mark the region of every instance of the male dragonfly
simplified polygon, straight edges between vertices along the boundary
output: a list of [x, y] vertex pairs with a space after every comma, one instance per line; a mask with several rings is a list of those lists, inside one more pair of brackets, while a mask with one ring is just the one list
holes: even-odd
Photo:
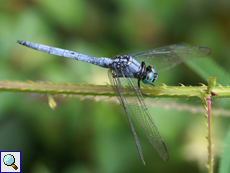
[[[131, 121], [130, 116], [131, 114], [144, 131], [151, 144], [156, 150], [161, 158], [167, 163], [169, 156], [164, 142], [147, 108], [143, 99], [143, 94], [140, 89], [140, 80], [145, 84], [155, 85], [151, 84], [156, 81], [158, 76], [155, 70], [162, 71], [171, 68], [183, 62], [207, 56], [210, 54], [210, 49], [206, 47], [187, 47], [182, 44], [176, 44], [163, 47], [143, 52], [116, 56], [114, 59], [106, 58], [102, 57], [98, 58], [64, 49], [34, 43], [26, 41], [18, 40], [18, 43], [33, 49], [47, 53], [64, 57], [86, 62], [109, 69], [108, 74], [112, 87], [125, 111], [135, 140], [138, 151], [144, 165], [145, 163], [139, 141]], [[124, 93], [132, 93], [129, 96]], [[148, 65], [146, 68], [146, 62]]]

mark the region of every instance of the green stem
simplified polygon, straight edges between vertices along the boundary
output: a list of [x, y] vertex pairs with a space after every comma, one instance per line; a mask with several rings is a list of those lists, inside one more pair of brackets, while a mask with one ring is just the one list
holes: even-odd
[[[94, 96], [116, 96], [111, 86], [107, 84], [107, 85], [83, 84], [61, 83], [61, 84], [50, 82], [37, 82], [29, 81], [25, 82], [15, 81], [13, 82], [5, 80], [0, 82], [0, 92], [4, 91], [11, 92], [35, 93], [42, 94], [63, 94], [70, 95], [68, 94], [87, 96], [87, 95]], [[200, 86], [183, 86], [185, 85], [177, 86], [166, 86], [164, 83], [163, 86], [154, 86], [156, 87], [149, 86], [141, 87], [141, 91], [146, 94], [150, 95], [151, 97], [168, 98], [199, 98], [203, 99], [206, 95], [207, 91], [207, 86], [204, 85]], [[218, 86], [212, 90], [216, 95], [212, 97], [219, 98], [230, 97], [230, 86]], [[131, 95], [133, 94], [128, 92], [123, 95]]]
[[217, 94], [213, 91], [216, 84], [216, 78], [215, 76], [211, 76], [208, 81], [208, 85], [206, 93], [206, 99], [205, 97], [207, 109], [207, 120], [208, 134], [207, 138], [208, 144], [208, 160], [207, 165], [208, 171], [209, 173], [213, 173], [213, 166], [214, 162], [213, 153], [212, 137], [211, 124], [211, 98], [214, 94], [215, 95]]

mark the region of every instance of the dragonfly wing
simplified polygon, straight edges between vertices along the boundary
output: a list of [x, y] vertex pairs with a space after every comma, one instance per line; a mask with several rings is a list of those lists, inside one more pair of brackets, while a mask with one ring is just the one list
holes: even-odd
[[140, 144], [136, 133], [131, 121], [128, 110], [127, 109], [124, 96], [123, 97], [124, 91], [124, 87], [123, 89], [122, 84], [119, 77], [120, 75], [116, 69], [109, 69], [108, 74], [110, 81], [114, 91], [116, 94], [121, 104], [125, 110], [127, 117], [128, 118], [135, 141], [139, 154], [144, 165], [146, 165], [144, 160]]
[[145, 52], [141, 52], [132, 54], [128, 54], [128, 55], [133, 57], [134, 58], [139, 62], [144, 61], [148, 65], [153, 65], [156, 69], [158, 72], [166, 70], [171, 68], [183, 62], [207, 56], [211, 53], [210, 49], [206, 47], [186, 47], [185, 45], [181, 44], [174, 44], [176, 45], [171, 45], [151, 50]]
[[[122, 105], [129, 114], [133, 116], [134, 118], [144, 131], [150, 142], [157, 151], [160, 156], [164, 161], [168, 161], [168, 153], [164, 142], [151, 116], [145, 104], [141, 93], [136, 83], [136, 79], [132, 78], [119, 77], [115, 77], [117, 73], [116, 70], [111, 70], [110, 68], [109, 72], [109, 76], [111, 83], [116, 91], [114, 92], [118, 93], [118, 97]], [[124, 73], [129, 73], [128, 68], [124, 68]], [[129, 116], [128, 114], [126, 115]]]

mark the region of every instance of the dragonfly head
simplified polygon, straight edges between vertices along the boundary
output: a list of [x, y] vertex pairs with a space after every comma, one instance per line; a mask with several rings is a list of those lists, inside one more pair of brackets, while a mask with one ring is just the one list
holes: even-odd
[[142, 79], [143, 83], [148, 84], [149, 84], [156, 81], [158, 77], [158, 73], [157, 75], [156, 70], [153, 66], [148, 66], [146, 69], [146, 73], [145, 77], [144, 75]]

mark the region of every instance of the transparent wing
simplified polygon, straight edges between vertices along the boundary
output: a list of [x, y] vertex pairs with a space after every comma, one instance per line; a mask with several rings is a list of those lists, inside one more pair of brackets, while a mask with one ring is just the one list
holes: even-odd
[[163, 71], [171, 68], [183, 62], [203, 57], [208, 56], [211, 52], [209, 48], [205, 47], [186, 47], [185, 45], [181, 44], [174, 44], [176, 45], [171, 45], [151, 50], [127, 55], [134, 57], [140, 64], [142, 60], [143, 62], [144, 60], [147, 65], [152, 65], [156, 68], [157, 72]]
[[[136, 79], [132, 78], [118, 77], [122, 72], [118, 73], [116, 69], [110, 69], [108, 73], [109, 78], [111, 83], [114, 90], [117, 94], [119, 100], [124, 108], [129, 119], [132, 131], [134, 130], [134, 129], [130, 120], [129, 115], [132, 115], [144, 131], [149, 140], [152, 145], [157, 151], [160, 156], [164, 161], [168, 161], [168, 155], [166, 147], [164, 142], [151, 116], [144, 102], [142, 95], [139, 90], [137, 85], [136, 84]], [[135, 130], [133, 133], [140, 156], [143, 158], [138, 139], [136, 136]], [[124, 68], [126, 69], [123, 69], [125, 74], [129, 73], [128, 68]]]

